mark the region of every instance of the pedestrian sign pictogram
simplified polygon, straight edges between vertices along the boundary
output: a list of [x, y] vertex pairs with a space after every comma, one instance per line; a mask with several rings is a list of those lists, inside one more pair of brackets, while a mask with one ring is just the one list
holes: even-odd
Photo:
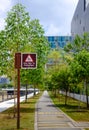
[[23, 53], [22, 56], [22, 62], [21, 60], [22, 64], [22, 68], [25, 69], [35, 69], [37, 66], [37, 57], [36, 53]]
[[34, 62], [30, 55], [28, 55], [25, 61], [26, 62]]

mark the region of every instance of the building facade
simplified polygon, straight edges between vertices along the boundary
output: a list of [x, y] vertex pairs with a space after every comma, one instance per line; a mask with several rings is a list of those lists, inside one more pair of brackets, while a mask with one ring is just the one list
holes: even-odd
[[71, 26], [71, 35], [73, 36], [77, 35], [75, 34], [81, 35], [85, 32], [89, 32], [89, 0], [79, 0], [75, 11], [74, 15], [72, 19]]
[[0, 75], [0, 85], [3, 84], [8, 84], [10, 82], [8, 78], [3, 76], [1, 77]]
[[47, 39], [50, 44], [50, 46], [52, 49], [59, 48], [63, 48], [66, 44], [67, 42], [71, 42], [72, 41], [72, 37], [70, 36], [46, 36]]

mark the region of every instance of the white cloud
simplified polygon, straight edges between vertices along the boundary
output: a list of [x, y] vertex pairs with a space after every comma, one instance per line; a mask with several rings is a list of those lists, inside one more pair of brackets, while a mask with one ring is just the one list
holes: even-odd
[[70, 28], [71, 24], [71, 21], [76, 7], [78, 0], [56, 0], [56, 2], [53, 0], [32, 0], [29, 4], [29, 8], [30, 16], [33, 18], [37, 18], [39, 19], [42, 24], [43, 22], [43, 26], [46, 27], [46, 34], [49, 35], [65, 35], [70, 34], [71, 26]]
[[0, 18], [0, 30], [3, 30], [5, 25], [5, 20], [2, 18]]
[[50, 24], [48, 28], [46, 30], [46, 34], [44, 34], [49, 36], [52, 35], [59, 35], [59, 27], [58, 29], [55, 25], [51, 24]]
[[11, 0], [0, 0], [0, 30], [3, 30], [5, 25], [5, 20], [4, 20], [6, 16], [7, 11], [11, 9], [12, 5], [12, 4]]
[[28, 9], [26, 10], [30, 12], [29, 13], [32, 19], [36, 18], [40, 20], [40, 24], [41, 22], [45, 30], [45, 34], [48, 35], [63, 35], [70, 34], [70, 30], [71, 22], [73, 15], [75, 9], [77, 4], [78, 0], [55, 0], [57, 1], [53, 0], [0, 0], [0, 22], [1, 20], [0, 25], [0, 30], [5, 24], [3, 18], [7, 17], [6, 16], [6, 12], [10, 10], [12, 6], [12, 2], [14, 4], [18, 2], [24, 3], [22, 4]]
[[2, 12], [6, 12], [9, 8], [10, 10], [11, 4], [11, 0], [0, 0], [0, 11]]

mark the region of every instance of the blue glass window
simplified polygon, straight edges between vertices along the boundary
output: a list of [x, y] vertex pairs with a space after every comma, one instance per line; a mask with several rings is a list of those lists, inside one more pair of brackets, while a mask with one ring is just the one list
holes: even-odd
[[66, 42], [62, 42], [62, 49], [64, 47], [65, 43]]
[[61, 41], [65, 41], [65, 37], [63, 35], [61, 38]]
[[52, 35], [51, 40], [54, 41], [54, 37]]
[[59, 41], [61, 41], [61, 37], [59, 35], [58, 40]]
[[50, 42], [50, 47], [54, 49], [54, 48], [58, 47], [62, 47], [63, 48], [66, 44], [66, 43], [70, 41], [71, 42], [72, 41], [72, 37], [70, 36], [49, 36], [47, 37], [49, 44]]

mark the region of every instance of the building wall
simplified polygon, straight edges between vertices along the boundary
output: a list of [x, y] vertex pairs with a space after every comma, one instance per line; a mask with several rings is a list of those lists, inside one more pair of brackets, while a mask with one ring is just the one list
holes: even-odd
[[47, 39], [50, 44], [50, 46], [52, 49], [57, 48], [63, 48], [66, 44], [67, 42], [71, 42], [72, 41], [72, 37], [70, 36], [46, 36]]
[[72, 19], [71, 26], [71, 32], [72, 36], [75, 36], [76, 34], [81, 35], [85, 32], [89, 32], [89, 0], [79, 0], [79, 1], [76, 8], [74, 15]]

